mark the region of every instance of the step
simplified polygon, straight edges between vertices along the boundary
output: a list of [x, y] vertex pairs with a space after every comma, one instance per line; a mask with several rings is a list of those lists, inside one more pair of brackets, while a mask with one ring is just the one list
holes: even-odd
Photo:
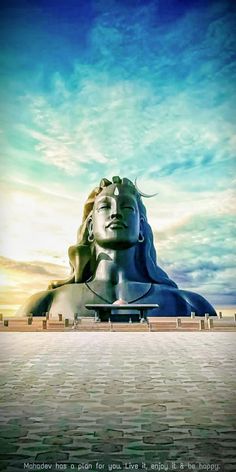
[[[8, 321], [8, 328], [18, 328], [29, 326], [28, 324], [28, 320], [27, 318], [23, 318], [15, 319], [11, 318], [3, 321]], [[7, 327], [5, 327], [6, 328], [7, 330]]]
[[147, 324], [142, 324], [120, 323], [112, 323], [111, 331], [117, 331], [142, 332], [148, 332], [149, 330], [149, 328]]
[[58, 328], [63, 327], [63, 329], [65, 325], [64, 321], [53, 320], [51, 319], [49, 320], [47, 320], [47, 329], [50, 328]]
[[77, 331], [110, 331], [111, 327], [109, 323], [96, 323], [92, 322], [94, 323], [86, 323], [88, 324], [82, 323], [77, 325], [76, 328]]
[[176, 323], [164, 323], [158, 322], [160, 323], [149, 323], [149, 326], [152, 327], [158, 328], [159, 327], [171, 327], [176, 328]]
[[181, 328], [192, 329], [190, 328], [197, 329], [199, 328], [199, 322], [183, 322], [182, 320], [181, 324]]

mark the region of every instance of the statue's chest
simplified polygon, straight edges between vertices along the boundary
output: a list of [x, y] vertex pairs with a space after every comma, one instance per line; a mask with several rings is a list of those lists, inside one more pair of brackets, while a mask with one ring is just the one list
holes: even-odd
[[100, 281], [95, 281], [90, 283], [86, 283], [85, 285], [88, 291], [88, 296], [90, 299], [92, 293], [96, 298], [96, 303], [99, 303], [99, 299], [106, 303], [113, 303], [120, 299], [128, 303], [133, 303], [144, 298], [150, 292], [152, 285], [148, 283], [132, 282], [124, 282], [113, 285], [108, 282]]
[[82, 317], [90, 314], [84, 305], [88, 304], [111, 304], [120, 298], [128, 303], [151, 303], [150, 295], [152, 291], [152, 285], [150, 284], [135, 282], [123, 282], [119, 284], [113, 285], [104, 281], [96, 281], [82, 284], [74, 284], [66, 285], [55, 291], [53, 302], [51, 308], [51, 313], [55, 316], [59, 313], [64, 313], [68, 318], [73, 318], [75, 313], [79, 313]]

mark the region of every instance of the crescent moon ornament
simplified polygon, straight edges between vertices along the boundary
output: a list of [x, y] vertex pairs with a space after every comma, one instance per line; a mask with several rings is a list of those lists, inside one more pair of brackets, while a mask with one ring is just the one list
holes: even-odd
[[150, 198], [155, 196], [158, 195], [158, 191], [157, 193], [150, 194], [146, 194], [144, 193], [138, 188], [137, 183], [137, 178], [135, 178], [135, 187], [138, 192], [142, 197], [146, 198]]

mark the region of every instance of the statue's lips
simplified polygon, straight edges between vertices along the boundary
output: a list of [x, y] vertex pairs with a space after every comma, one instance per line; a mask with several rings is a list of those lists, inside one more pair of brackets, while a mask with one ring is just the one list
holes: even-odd
[[117, 229], [122, 229], [127, 228], [127, 225], [125, 223], [118, 221], [113, 221], [109, 223], [106, 227], [106, 228]]

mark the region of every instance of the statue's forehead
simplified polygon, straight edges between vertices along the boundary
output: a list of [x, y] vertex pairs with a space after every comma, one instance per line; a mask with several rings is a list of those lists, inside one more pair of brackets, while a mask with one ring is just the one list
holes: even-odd
[[108, 196], [111, 197], [115, 197], [117, 198], [122, 196], [124, 198], [135, 199], [136, 201], [137, 197], [135, 190], [126, 185], [112, 184], [102, 190], [96, 198], [96, 200], [100, 199], [100, 198]]

